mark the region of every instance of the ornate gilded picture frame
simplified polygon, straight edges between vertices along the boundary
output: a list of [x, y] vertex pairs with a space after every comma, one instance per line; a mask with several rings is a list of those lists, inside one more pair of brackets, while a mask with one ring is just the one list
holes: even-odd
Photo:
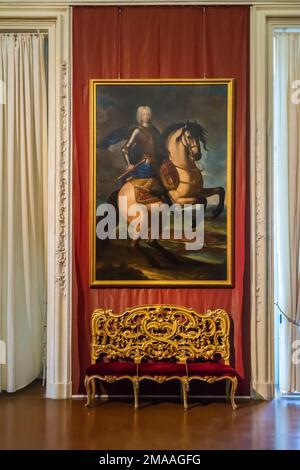
[[233, 286], [233, 201], [234, 174], [233, 161], [233, 115], [234, 79], [172, 80], [120, 80], [90, 80], [90, 282], [92, 287], [123, 286]]

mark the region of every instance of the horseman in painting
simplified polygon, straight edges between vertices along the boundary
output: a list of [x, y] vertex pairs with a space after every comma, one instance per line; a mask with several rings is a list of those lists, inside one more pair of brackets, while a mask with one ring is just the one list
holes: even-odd
[[129, 136], [121, 150], [127, 166], [127, 171], [119, 179], [122, 183], [130, 179], [130, 185], [134, 186], [136, 202], [146, 204], [160, 201], [160, 199], [166, 201], [166, 192], [160, 179], [159, 171], [162, 164], [168, 157], [168, 153], [162, 136], [160, 132], [152, 123], [152, 112], [150, 106], [140, 106], [137, 110], [136, 118], [137, 124], [130, 129]]
[[[212, 217], [216, 217], [224, 211], [224, 204], [225, 192], [223, 187], [204, 188], [201, 170], [197, 164], [202, 156], [202, 149], [206, 150], [206, 132], [198, 122], [179, 122], [168, 126], [162, 134], [152, 123], [152, 114], [150, 106], [139, 106], [136, 115], [137, 123], [129, 129], [125, 128], [117, 129], [104, 138], [101, 143], [101, 149], [121, 141], [125, 141], [121, 149], [127, 169], [118, 179], [120, 187], [110, 195], [108, 202], [114, 205], [118, 212], [129, 224], [135, 218], [122, 211], [121, 198], [126, 198], [128, 206], [138, 203], [144, 204], [148, 212], [147, 220], [140, 220], [141, 232], [143, 224], [148, 227], [151, 208], [167, 203], [170, 207], [173, 203], [181, 206], [201, 204], [206, 208], [208, 196], [218, 195], [220, 201], [212, 213]], [[149, 235], [148, 243], [166, 256], [175, 257], [172, 253], [162, 247], [157, 240], [152, 240]], [[134, 240], [132, 245], [142, 250], [139, 244], [139, 240]]]
[[118, 179], [121, 187], [109, 197], [109, 203], [117, 202], [118, 197], [126, 196], [133, 202], [148, 204], [164, 202], [170, 205], [174, 203], [182, 205], [189, 204], [203, 204], [207, 207], [207, 198], [216, 194], [219, 198], [219, 203], [212, 213], [212, 217], [216, 217], [222, 213], [224, 208], [225, 191], [223, 187], [205, 188], [201, 171], [197, 163], [202, 158], [202, 149], [207, 150], [207, 138], [205, 130], [198, 122], [180, 122], [169, 125], [162, 134], [152, 123], [152, 112], [150, 106], [140, 106], [137, 110], [136, 118], [137, 124], [130, 128], [122, 128], [112, 132], [102, 140], [101, 145], [103, 149], [122, 140], [126, 141], [121, 150], [126, 163], [127, 169]]

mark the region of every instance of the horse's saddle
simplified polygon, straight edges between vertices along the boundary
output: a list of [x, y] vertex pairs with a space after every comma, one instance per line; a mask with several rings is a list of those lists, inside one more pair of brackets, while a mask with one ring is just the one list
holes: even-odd
[[161, 185], [168, 191], [177, 189], [180, 182], [179, 175], [176, 167], [170, 160], [166, 160], [161, 166], [159, 170], [159, 174], [161, 182], [161, 184], [157, 178], [134, 178], [130, 179], [131, 184], [134, 186], [135, 196], [137, 203], [146, 204], [161, 202], [161, 193], [164, 192]]
[[160, 177], [163, 185], [168, 191], [175, 190], [176, 190], [180, 182], [180, 180], [178, 172], [176, 167], [170, 160], [166, 160], [161, 166], [159, 170]]
[[157, 183], [156, 178], [144, 178], [146, 179], [138, 178], [134, 178], [129, 181], [134, 186], [136, 202], [142, 204], [149, 204], [154, 203], [161, 202], [161, 199], [156, 194], [154, 189]]

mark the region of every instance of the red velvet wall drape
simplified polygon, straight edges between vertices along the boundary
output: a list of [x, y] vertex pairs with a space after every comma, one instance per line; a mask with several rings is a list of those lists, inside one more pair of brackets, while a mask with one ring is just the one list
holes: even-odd
[[[249, 292], [248, 235], [249, 226], [246, 208], [247, 190], [247, 165], [248, 147], [247, 124], [248, 105], [249, 7], [189, 7], [74, 7], [73, 12], [73, 141], [74, 148], [73, 179], [73, 227], [74, 231], [73, 270], [73, 374], [74, 394], [81, 387], [90, 352], [90, 315], [96, 307], [108, 307], [118, 312], [133, 305], [149, 303], [177, 303], [203, 311], [209, 308], [225, 308], [232, 316], [234, 327], [234, 363], [244, 382], [240, 388], [240, 393], [248, 393], [250, 368], [249, 353]], [[90, 78], [203, 78], [205, 73], [207, 78], [236, 78], [235, 107], [235, 186], [235, 284], [233, 289], [175, 288], [120, 288], [90, 289], [89, 284], [89, 108], [88, 84]]]

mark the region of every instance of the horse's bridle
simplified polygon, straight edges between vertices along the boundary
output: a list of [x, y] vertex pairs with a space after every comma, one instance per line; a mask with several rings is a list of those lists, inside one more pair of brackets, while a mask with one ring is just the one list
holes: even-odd
[[201, 151], [200, 149], [197, 144], [190, 145], [189, 142], [188, 142], [185, 134], [187, 129], [183, 129], [181, 134], [180, 139], [182, 144], [186, 149], [192, 157], [193, 161], [195, 161], [195, 157], [193, 151], [194, 148], [196, 148], [199, 150], [200, 150], [200, 154], [201, 156]]

